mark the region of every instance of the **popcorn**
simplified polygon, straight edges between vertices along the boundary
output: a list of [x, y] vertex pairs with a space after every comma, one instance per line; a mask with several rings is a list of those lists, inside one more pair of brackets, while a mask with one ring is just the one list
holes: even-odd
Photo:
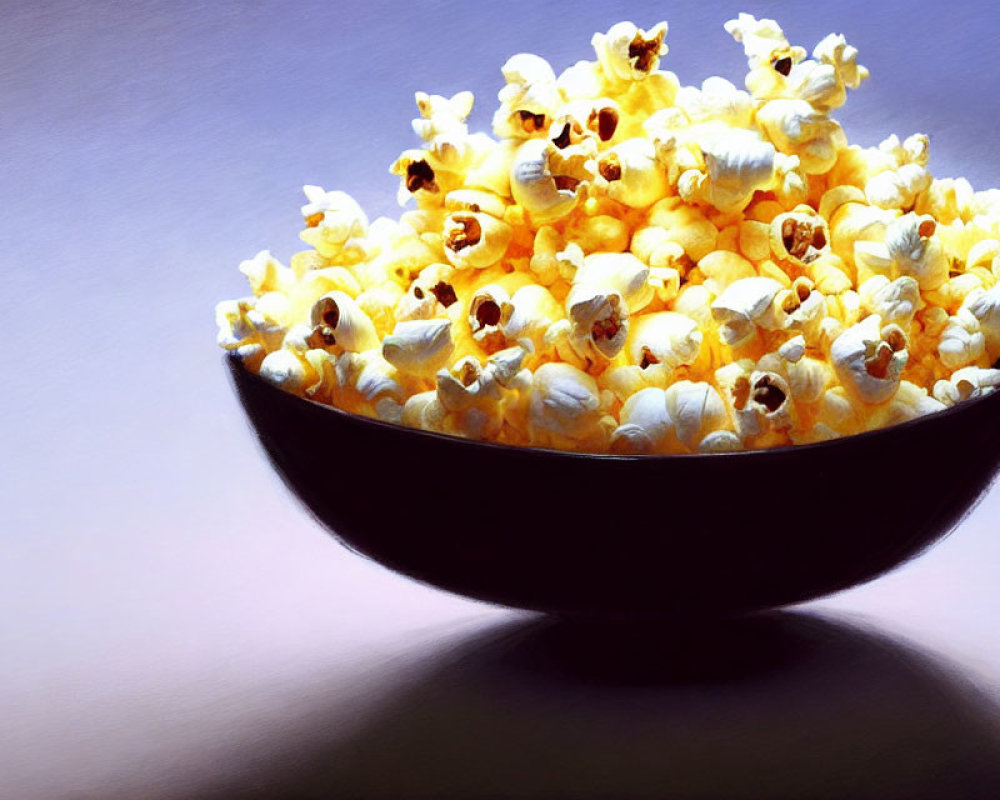
[[629, 338], [628, 351], [631, 362], [644, 369], [654, 364], [662, 364], [673, 369], [680, 366], [693, 364], [698, 358], [704, 337], [696, 322], [683, 314], [666, 311], [638, 316]]
[[487, 214], [468, 211], [451, 212], [445, 219], [442, 233], [444, 243], [445, 255], [450, 263], [458, 269], [469, 268], [482, 268], [494, 265], [503, 257], [511, 240], [512, 232], [509, 225]]
[[729, 128], [723, 133], [706, 138], [700, 145], [705, 166], [703, 171], [696, 169], [688, 170], [681, 174], [678, 184], [679, 195], [688, 203], [704, 203], [724, 212], [743, 210], [749, 203], [756, 191], [768, 189], [774, 177], [776, 152], [774, 146], [760, 138], [757, 134], [737, 128]]
[[305, 390], [308, 377], [307, 365], [301, 357], [289, 349], [279, 349], [267, 354], [260, 365], [259, 374], [268, 381], [285, 390], [293, 393]]
[[300, 233], [300, 238], [306, 243], [314, 247], [322, 257], [346, 264], [356, 263], [364, 257], [362, 242], [366, 232], [368, 222], [365, 214], [355, 200], [342, 191], [324, 191], [322, 187], [307, 185], [303, 189], [309, 202], [300, 208], [307, 227]]
[[735, 281], [720, 294], [711, 305], [712, 316], [719, 324], [719, 336], [726, 344], [735, 347], [745, 344], [755, 336], [759, 328], [767, 330], [781, 330], [785, 325], [785, 314], [781, 306], [774, 303], [775, 299], [782, 290], [782, 285], [773, 279], [765, 277], [749, 277]]
[[950, 317], [940, 337], [938, 351], [941, 363], [950, 370], [956, 370], [974, 363], [985, 354], [985, 338], [979, 327], [979, 322], [973, 314], [963, 308], [957, 315]]
[[674, 428], [674, 422], [667, 409], [665, 390], [650, 387], [633, 394], [624, 405], [620, 413], [621, 423], [611, 435], [610, 444], [611, 452], [619, 454], [649, 454], [667, 451]]
[[653, 144], [645, 138], [628, 139], [606, 151], [597, 160], [596, 172], [600, 177], [596, 184], [598, 188], [605, 188], [610, 198], [632, 208], [647, 208], [667, 195], [669, 188], [665, 172], [657, 159]]
[[695, 451], [705, 436], [728, 425], [728, 416], [724, 402], [716, 389], [708, 382], [694, 382], [685, 380], [674, 383], [664, 392], [667, 411], [674, 423], [677, 440], [690, 451]]
[[541, 365], [534, 373], [531, 391], [529, 428], [533, 443], [545, 446], [556, 446], [571, 449], [599, 443], [605, 445], [609, 432], [606, 425], [602, 429], [603, 413], [601, 397], [596, 383], [592, 377], [568, 364], [554, 362]]
[[858, 242], [854, 248], [855, 259], [858, 264], [859, 278], [863, 275], [882, 274], [894, 278], [900, 275], [908, 275], [916, 279], [922, 291], [937, 289], [949, 278], [949, 259], [939, 239], [935, 237], [937, 225], [933, 218], [910, 213], [892, 221], [886, 227], [883, 242]]
[[335, 291], [322, 296], [312, 307], [310, 314], [310, 323], [312, 330], [309, 341], [311, 347], [321, 349], [332, 349], [336, 352], [348, 351], [359, 352], [378, 346], [378, 336], [370, 319], [351, 297], [342, 292]]
[[967, 312], [977, 321], [978, 326], [984, 337], [984, 344], [991, 363], [1000, 358], [1000, 283], [986, 291], [980, 290], [970, 293], [963, 304], [962, 310]]
[[454, 348], [450, 335], [451, 321], [446, 319], [404, 321], [397, 324], [393, 333], [383, 338], [382, 353], [385, 360], [403, 372], [426, 377], [430, 377], [446, 365]]
[[667, 22], [660, 22], [647, 32], [640, 29], [630, 22], [622, 22], [615, 25], [605, 34], [595, 34], [592, 40], [598, 59], [598, 63], [605, 78], [612, 85], [633, 81], [640, 81], [652, 74], [658, 67], [660, 58], [668, 52], [665, 40], [668, 27]]
[[548, 62], [536, 55], [523, 53], [511, 57], [500, 70], [508, 84], [499, 93], [500, 107], [494, 115], [493, 130], [499, 138], [529, 138], [537, 134], [545, 134], [549, 129], [554, 111], [562, 105], [562, 96], [556, 84], [556, 76]]
[[830, 349], [830, 360], [839, 380], [848, 391], [866, 403], [877, 404], [890, 399], [895, 392], [908, 358], [906, 336], [898, 326], [892, 325], [882, 327], [882, 319], [874, 313], [845, 331], [834, 342]]
[[846, 137], [840, 125], [824, 112], [818, 111], [806, 100], [786, 99], [776, 99], [768, 102], [757, 111], [756, 120], [762, 132], [781, 153], [798, 156], [803, 173], [811, 175], [827, 172], [835, 163], [840, 150], [847, 146]]
[[309, 247], [283, 264], [266, 249], [239, 264], [251, 296], [217, 304], [218, 345], [281, 390], [391, 423], [473, 439], [618, 455], [717, 453], [827, 441], [917, 418], [995, 391], [1000, 377], [1000, 190], [975, 191], [967, 180], [932, 176], [927, 135], [888, 136], [875, 147], [851, 146], [833, 114], [870, 76], [843, 35], [830, 33], [809, 51], [790, 42], [777, 22], [742, 14], [724, 26], [747, 55], [746, 91], [721, 76], [687, 87], [660, 65], [667, 53], [665, 21], [645, 30], [625, 21], [592, 38], [594, 56], [557, 73], [543, 57], [521, 52], [506, 61], [490, 134], [468, 130], [473, 94], [435, 95], [417, 91], [416, 146], [403, 150], [390, 167], [406, 210], [398, 219], [369, 219], [345, 192], [306, 185], [301, 238]]
[[[581, 174], [580, 167], [560, 158], [558, 147], [550, 141], [542, 139], [531, 139], [520, 145], [514, 155], [510, 168], [510, 189], [514, 200], [523, 207], [531, 219], [537, 223], [553, 221], [571, 212], [579, 200], [578, 191], [581, 182], [592, 176], [586, 173]], [[560, 165], [567, 169], [560, 170]]]

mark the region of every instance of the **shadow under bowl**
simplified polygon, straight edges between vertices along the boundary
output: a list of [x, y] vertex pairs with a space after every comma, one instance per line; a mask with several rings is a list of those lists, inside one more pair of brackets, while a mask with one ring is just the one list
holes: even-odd
[[727, 454], [623, 457], [579, 454], [478, 442], [406, 428], [357, 416], [286, 393], [245, 369], [238, 357], [227, 359], [243, 407], [278, 473], [323, 525], [350, 548], [398, 572], [455, 593], [508, 606], [587, 617], [697, 619], [726, 616], [803, 601], [870, 580], [910, 558], [951, 530], [986, 492], [1000, 464], [1000, 391], [895, 427], [812, 445]]

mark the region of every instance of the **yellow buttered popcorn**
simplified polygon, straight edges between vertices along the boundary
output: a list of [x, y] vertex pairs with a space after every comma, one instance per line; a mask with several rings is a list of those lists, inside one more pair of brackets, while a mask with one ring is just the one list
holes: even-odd
[[391, 164], [404, 214], [370, 220], [344, 191], [306, 185], [300, 237], [309, 247], [283, 264], [266, 249], [240, 264], [251, 295], [217, 304], [218, 343], [253, 372], [282, 390], [355, 413], [422, 430], [506, 444], [623, 455], [719, 453], [820, 442], [884, 427], [939, 411], [1000, 388], [1000, 190], [975, 191], [968, 180], [933, 177], [927, 135], [887, 136], [875, 146], [852, 145], [833, 114], [870, 76], [843, 35], [830, 33], [811, 49], [789, 42], [778, 22], [742, 13], [724, 26], [748, 58], [743, 87], [717, 75], [686, 87], [666, 68], [668, 23], [617, 23], [592, 38], [593, 56], [559, 72], [538, 54], [516, 53], [500, 68], [504, 80], [489, 133], [468, 130], [474, 96], [416, 93], [415, 142]]

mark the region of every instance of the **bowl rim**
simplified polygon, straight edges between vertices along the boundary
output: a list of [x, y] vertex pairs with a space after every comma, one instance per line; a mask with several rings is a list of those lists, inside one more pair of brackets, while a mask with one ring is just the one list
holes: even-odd
[[1000, 387], [977, 397], [961, 401], [945, 409], [881, 428], [818, 442], [757, 449], [711, 453], [639, 454], [617, 454], [567, 450], [531, 445], [517, 445], [490, 441], [470, 439], [450, 434], [420, 429], [361, 415], [284, 390], [247, 368], [239, 354], [232, 352], [223, 356], [233, 370], [239, 370], [244, 376], [288, 397], [341, 417], [347, 421], [362, 425], [369, 425], [399, 434], [404, 433], [446, 442], [462, 447], [493, 449], [521, 454], [538, 454], [544, 457], [551, 457], [620, 462], [658, 462], [666, 460], [696, 460], [726, 458], [754, 459], [766, 457], [771, 454], [804, 453], [849, 445], [850, 442], [898, 434], [918, 425], [926, 425], [936, 420], [967, 412], [972, 408], [1000, 397]]

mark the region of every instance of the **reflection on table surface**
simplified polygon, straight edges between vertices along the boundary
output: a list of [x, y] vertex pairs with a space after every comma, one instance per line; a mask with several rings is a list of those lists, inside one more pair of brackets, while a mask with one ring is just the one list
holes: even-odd
[[826, 797], [849, 798], [1000, 797], [1000, 718], [994, 705], [936, 657], [882, 634], [834, 619], [802, 613], [776, 612], [696, 630], [606, 626], [540, 618], [499, 625], [432, 656], [350, 727], [318, 728], [300, 741], [283, 743], [292, 755], [261, 770], [254, 779], [206, 797], [720, 797]]

